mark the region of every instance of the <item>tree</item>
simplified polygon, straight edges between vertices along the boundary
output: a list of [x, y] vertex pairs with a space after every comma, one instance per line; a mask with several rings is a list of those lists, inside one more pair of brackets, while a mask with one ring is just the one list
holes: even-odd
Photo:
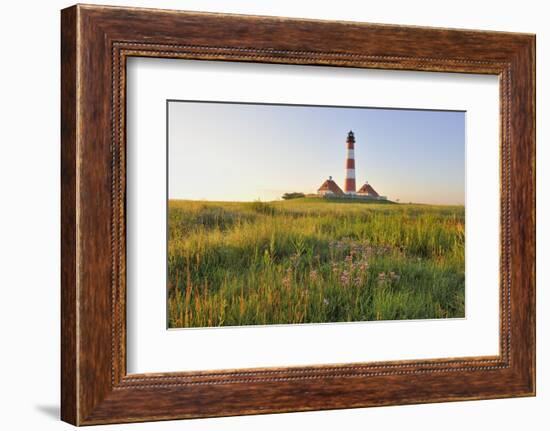
[[287, 200], [300, 198], [304, 198], [305, 196], [305, 194], [300, 192], [293, 192], [289, 193], [286, 193], [282, 195], [282, 199]]

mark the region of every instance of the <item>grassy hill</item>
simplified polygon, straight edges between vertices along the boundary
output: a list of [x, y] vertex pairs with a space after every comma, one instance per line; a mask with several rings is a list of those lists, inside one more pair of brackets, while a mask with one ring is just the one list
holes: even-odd
[[464, 317], [464, 207], [399, 204], [350, 200], [332, 200], [309, 197], [276, 202], [233, 202], [169, 201], [168, 240], [169, 327], [182, 327], [331, 322], [458, 317]]

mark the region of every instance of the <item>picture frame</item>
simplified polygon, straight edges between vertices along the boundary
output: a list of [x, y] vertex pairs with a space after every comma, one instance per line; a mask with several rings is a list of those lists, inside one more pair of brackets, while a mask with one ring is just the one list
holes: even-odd
[[[84, 425], [283, 412], [527, 396], [535, 396], [535, 35], [525, 34], [402, 26], [83, 5], [76, 5], [61, 11], [61, 419], [75, 425]], [[500, 91], [500, 221], [500, 276], [500, 354], [495, 356], [280, 367], [134, 374], [127, 374], [126, 328], [126, 60], [131, 57], [146, 57], [378, 69], [498, 75]]]

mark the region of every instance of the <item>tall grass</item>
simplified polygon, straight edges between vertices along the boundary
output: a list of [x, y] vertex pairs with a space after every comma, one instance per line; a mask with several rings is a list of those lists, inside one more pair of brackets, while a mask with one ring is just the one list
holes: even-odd
[[437, 318], [464, 317], [464, 207], [333, 202], [312, 198], [276, 202], [226, 202], [170, 201], [168, 228], [168, 310], [170, 327], [192, 327]]

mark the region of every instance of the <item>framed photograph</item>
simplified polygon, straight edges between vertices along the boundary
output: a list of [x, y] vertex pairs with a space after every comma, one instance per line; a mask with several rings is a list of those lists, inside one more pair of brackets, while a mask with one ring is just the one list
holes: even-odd
[[81, 5], [62, 10], [61, 42], [62, 54], [62, 197], [62, 420], [82, 425], [528, 396], [535, 395], [535, 35], [523, 34]]

